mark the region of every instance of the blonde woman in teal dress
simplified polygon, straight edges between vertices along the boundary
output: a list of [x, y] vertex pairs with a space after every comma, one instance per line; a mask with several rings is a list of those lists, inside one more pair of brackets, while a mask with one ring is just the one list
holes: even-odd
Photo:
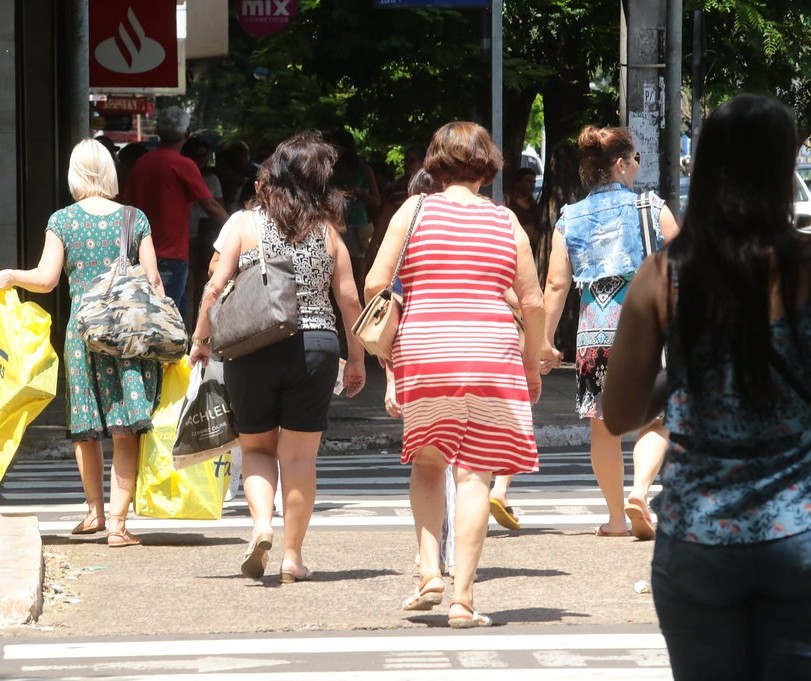
[[[52, 214], [48, 222], [42, 256], [37, 267], [30, 270], [0, 270], [0, 290], [15, 286], [37, 293], [49, 293], [58, 284], [63, 266], [69, 280], [71, 304], [64, 349], [64, 361], [67, 383], [67, 422], [88, 506], [87, 514], [71, 532], [77, 536], [107, 531], [107, 542], [110, 547], [132, 546], [141, 543], [125, 527], [135, 482], [141, 433], [151, 429], [151, 415], [158, 402], [162, 375], [160, 363], [154, 361], [124, 360], [88, 351], [78, 333], [75, 315], [84, 291], [92, 278], [108, 270], [118, 256], [120, 231], [124, 207], [112, 200], [119, 192], [116, 171], [112, 156], [100, 143], [86, 138], [76, 146], [71, 154], [68, 181], [71, 193], [76, 202]], [[136, 211], [133, 240], [138, 259], [153, 287], [163, 295], [148, 220], [141, 211]], [[101, 438], [112, 436], [113, 450], [108, 521], [105, 520], [103, 480], [104, 474]]]

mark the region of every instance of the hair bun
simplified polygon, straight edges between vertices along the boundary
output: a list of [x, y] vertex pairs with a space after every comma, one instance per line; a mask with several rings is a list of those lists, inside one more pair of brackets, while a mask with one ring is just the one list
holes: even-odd
[[603, 141], [603, 136], [601, 133], [601, 129], [593, 125], [587, 125], [581, 132], [578, 138], [578, 147], [582, 150], [590, 150], [597, 151], [601, 150]]

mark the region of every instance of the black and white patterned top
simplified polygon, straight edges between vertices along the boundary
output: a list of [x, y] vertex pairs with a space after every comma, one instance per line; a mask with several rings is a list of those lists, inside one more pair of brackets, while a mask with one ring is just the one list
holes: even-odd
[[[336, 331], [336, 319], [329, 296], [335, 264], [334, 259], [327, 250], [328, 226], [313, 230], [304, 241], [296, 244], [287, 243], [279, 232], [273, 220], [260, 211], [256, 211], [253, 215], [261, 215], [263, 223], [263, 241], [266, 257], [271, 260], [281, 255], [291, 257], [296, 278], [297, 292], [298, 326], [299, 330], [323, 330]], [[239, 272], [259, 261], [259, 254], [257, 246], [239, 256], [238, 266]]]

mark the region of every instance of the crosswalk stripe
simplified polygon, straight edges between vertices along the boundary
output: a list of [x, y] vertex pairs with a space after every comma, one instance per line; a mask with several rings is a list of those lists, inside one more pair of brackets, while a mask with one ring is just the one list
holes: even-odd
[[213, 638], [178, 640], [114, 641], [73, 641], [66, 643], [23, 643], [3, 646], [3, 660], [89, 659], [188, 656], [245, 655], [253, 654], [270, 655], [392, 652], [454, 652], [470, 650], [527, 651], [552, 650], [664, 650], [666, 645], [661, 634], [643, 633], [579, 633], [575, 634], [514, 635], [484, 634], [480, 636], [458, 635], [424, 636], [386, 636], [286, 637], [219, 639]]

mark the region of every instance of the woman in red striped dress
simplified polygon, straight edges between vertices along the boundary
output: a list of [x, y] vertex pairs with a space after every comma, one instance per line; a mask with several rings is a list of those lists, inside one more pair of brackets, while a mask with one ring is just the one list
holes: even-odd
[[[512, 212], [477, 195], [481, 186], [490, 182], [502, 165], [501, 155], [486, 130], [473, 122], [453, 122], [442, 127], [434, 135], [425, 160], [425, 168], [446, 190], [426, 197], [399, 273], [404, 293], [403, 315], [393, 350], [394, 371], [404, 422], [403, 463], [412, 463], [410, 497], [420, 551], [420, 586], [403, 604], [405, 610], [428, 610], [441, 603], [445, 585], [439, 568], [439, 543], [444, 507], [444, 471], [448, 465], [454, 467], [457, 487], [456, 516], [455, 576], [448, 621], [455, 629], [490, 625], [491, 619], [473, 610], [473, 582], [489, 519], [489, 484], [494, 473], [511, 474], [538, 470], [531, 407], [541, 395], [540, 360], [558, 361], [557, 353], [545, 342], [543, 297], [537, 278], [528, 238]], [[367, 299], [385, 287], [391, 278], [419, 198], [412, 197], [395, 213], [366, 282]], [[512, 286], [521, 304], [526, 336], [523, 353], [505, 293]]]

